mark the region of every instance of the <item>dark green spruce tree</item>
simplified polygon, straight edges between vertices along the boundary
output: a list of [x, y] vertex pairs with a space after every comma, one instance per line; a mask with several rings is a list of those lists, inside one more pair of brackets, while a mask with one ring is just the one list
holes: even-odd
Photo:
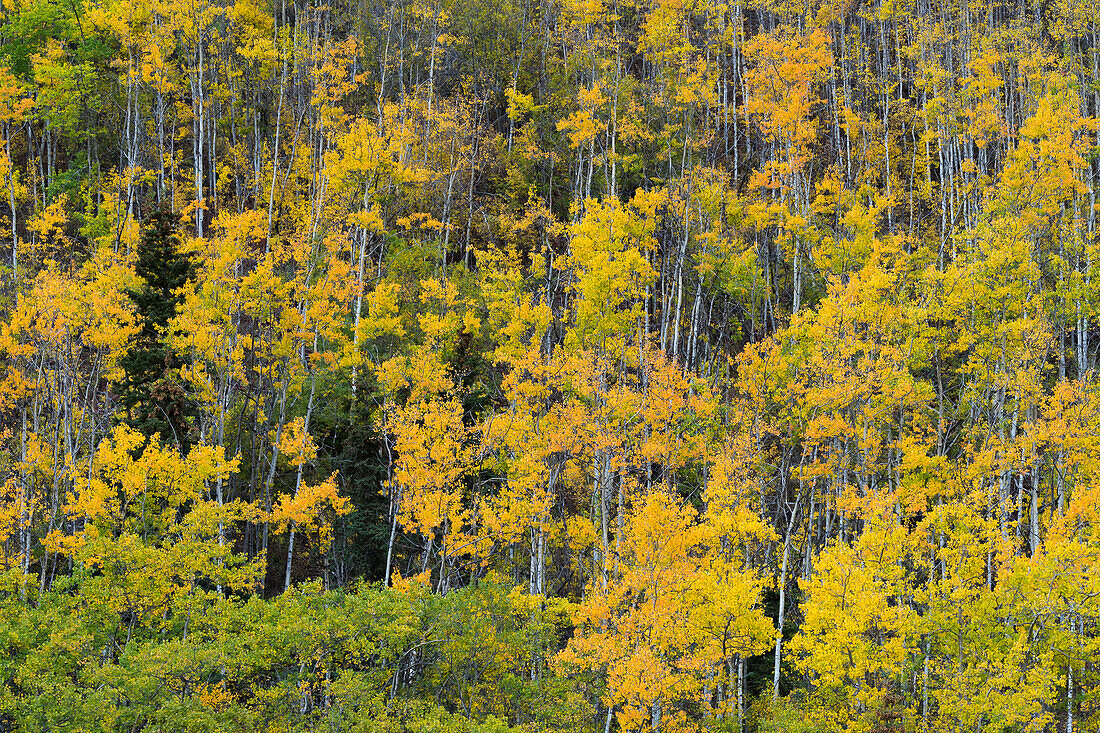
[[137, 250], [136, 274], [143, 280], [139, 288], [126, 291], [136, 308], [140, 330], [130, 348], [120, 361], [124, 376], [117, 388], [123, 421], [148, 437], [158, 433], [164, 442], [185, 452], [194, 441], [191, 434], [196, 412], [195, 405], [181, 385], [177, 374], [184, 361], [168, 344], [169, 321], [176, 315], [183, 298], [182, 290], [193, 280], [194, 266], [190, 258], [181, 252], [177, 216], [164, 208], [155, 208], [147, 218]]

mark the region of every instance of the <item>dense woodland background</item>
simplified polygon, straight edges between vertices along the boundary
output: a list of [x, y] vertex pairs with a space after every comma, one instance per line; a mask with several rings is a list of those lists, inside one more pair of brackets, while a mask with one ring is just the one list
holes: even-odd
[[0, 38], [0, 464], [0, 729], [27, 731], [407, 731], [428, 733], [862, 731], [1071, 731], [1100, 729], [1100, 390], [1099, 385], [1100, 5], [1093, 0], [460, 0], [300, 0], [4, 0]]

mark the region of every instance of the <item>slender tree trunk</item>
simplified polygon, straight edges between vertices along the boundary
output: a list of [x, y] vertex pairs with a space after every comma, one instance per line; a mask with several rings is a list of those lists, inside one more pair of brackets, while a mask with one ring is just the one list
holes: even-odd
[[[291, 584], [292, 566], [296, 534], [296, 523], [292, 520], [290, 524], [284, 586], [284, 591], [288, 590]], [[308, 440], [309, 430], [313, 408], [315, 403], [316, 381], [316, 370], [310, 369], [310, 392], [303, 424], [303, 437]], [[294, 495], [296, 499], [301, 489], [305, 460], [298, 462]], [[313, 337], [313, 351], [316, 353], [319, 339], [319, 334], [315, 327]], [[303, 362], [307, 357], [303, 353]]]
[[[1072, 656], [1067, 662], [1067, 693], [1066, 702], [1067, 714], [1066, 733], [1074, 733], [1074, 700], [1075, 696], [1073, 666]], [[1071, 634], [1071, 638], [1076, 642], [1076, 630], [1077, 626], [1076, 621], [1071, 614], [1070, 620]]]
[[8, 165], [7, 176], [7, 184], [11, 219], [10, 223], [11, 237], [11, 245], [12, 279], [13, 283], [18, 282], [18, 242], [16, 222], [17, 216], [14, 183], [14, 163], [12, 159], [11, 146], [12, 125], [5, 122], [5, 150]]
[[388, 438], [383, 434], [383, 443], [385, 447], [387, 456], [387, 479], [389, 487], [390, 501], [390, 529], [387, 547], [384, 583], [387, 587], [391, 584], [392, 565], [393, 551], [396, 533], [397, 519], [400, 507], [401, 495], [400, 487], [394, 483], [392, 450]]
[[778, 626], [774, 651], [773, 682], [773, 701], [778, 698], [779, 690], [781, 663], [781, 654], [786, 607], [786, 595], [785, 591], [790, 545], [794, 527], [798, 514], [799, 504], [801, 500], [801, 495], [798, 496], [785, 536], [782, 562], [778, 586], [779, 602], [777, 625]]

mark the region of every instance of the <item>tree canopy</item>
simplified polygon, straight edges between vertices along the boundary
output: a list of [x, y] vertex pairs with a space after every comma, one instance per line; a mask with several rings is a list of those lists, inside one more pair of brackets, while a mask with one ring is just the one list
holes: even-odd
[[1085, 731], [1100, 727], [1100, 426], [1097, 195], [1100, 177], [1100, 8], [1089, 1], [873, 0], [864, 3], [680, 0], [413, 0], [312, 3], [307, 0], [13, 0], [0, 9], [0, 539], [0, 729], [675, 733], [791, 731]]

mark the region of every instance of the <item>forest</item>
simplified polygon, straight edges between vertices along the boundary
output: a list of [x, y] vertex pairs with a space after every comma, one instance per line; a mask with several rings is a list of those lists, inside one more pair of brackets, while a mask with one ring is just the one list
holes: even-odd
[[1100, 0], [330, 0], [4, 0], [0, 6], [0, 731], [439, 733], [1082, 733], [1100, 730]]

